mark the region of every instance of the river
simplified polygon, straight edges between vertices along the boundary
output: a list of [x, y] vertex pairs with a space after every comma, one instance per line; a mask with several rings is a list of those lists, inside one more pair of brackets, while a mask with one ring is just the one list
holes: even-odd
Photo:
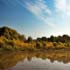
[[11, 52], [13, 51], [9, 52], [10, 51], [6, 52], [0, 52], [0, 70], [70, 70], [70, 51], [48, 51], [42, 52], [44, 51], [32, 52], [27, 51], [23, 52]]

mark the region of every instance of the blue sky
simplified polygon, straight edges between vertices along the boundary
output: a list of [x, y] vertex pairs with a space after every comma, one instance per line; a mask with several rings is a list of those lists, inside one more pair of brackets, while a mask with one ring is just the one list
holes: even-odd
[[19, 33], [24, 34], [28, 37], [28, 36], [32, 36], [33, 38], [45, 36], [47, 37], [51, 35], [57, 36], [58, 35], [68, 34], [69, 36], [70, 32], [69, 29], [70, 31], [70, 0], [0, 0], [0, 26], [8, 26], [17, 30]]

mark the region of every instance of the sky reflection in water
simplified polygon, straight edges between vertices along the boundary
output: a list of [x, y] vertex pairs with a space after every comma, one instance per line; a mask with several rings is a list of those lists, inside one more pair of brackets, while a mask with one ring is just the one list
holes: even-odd
[[0, 70], [70, 70], [70, 52], [68, 51], [53, 51], [55, 52], [51, 51], [47, 51], [49, 52], [8, 52], [0, 53]]

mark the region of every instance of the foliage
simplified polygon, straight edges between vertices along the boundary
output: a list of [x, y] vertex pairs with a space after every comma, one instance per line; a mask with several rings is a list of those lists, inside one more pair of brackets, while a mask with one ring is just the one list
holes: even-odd
[[27, 43], [28, 42], [32, 42], [32, 37], [28, 37]]
[[2, 27], [1, 29], [0, 27], [0, 49], [3, 48], [1, 49], [10, 50], [37, 50], [41, 49], [39, 50], [46, 49], [44, 50], [51, 49], [63, 49], [70, 48], [70, 36], [66, 35], [60, 36], [54, 37], [56, 36], [51, 36], [48, 38], [44, 37], [35, 39], [32, 39], [31, 35], [30, 37], [27, 38], [29, 39], [26, 39], [25, 35], [21, 35], [16, 31], [10, 28], [6, 27]]

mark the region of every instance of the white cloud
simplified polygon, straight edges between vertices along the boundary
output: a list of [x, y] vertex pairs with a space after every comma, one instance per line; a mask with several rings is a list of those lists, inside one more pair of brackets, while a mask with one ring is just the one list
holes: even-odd
[[[68, 27], [70, 23], [69, 24], [70, 19], [69, 21], [70, 15], [70, 0], [54, 0], [54, 4], [53, 7], [55, 7], [54, 11], [51, 9], [49, 9], [50, 5], [49, 7], [46, 2], [48, 1], [46, 0], [47, 1], [43, 0], [32, 0], [34, 1], [30, 0], [22, 0], [22, 2], [19, 1], [21, 0], [15, 0], [18, 1], [19, 4], [24, 7], [38, 18], [41, 20], [42, 20], [42, 22], [50, 27], [54, 28], [50, 31], [55, 32], [53, 34], [57, 35], [60, 34], [64, 34], [66, 32], [70, 32], [68, 31], [70, 28]], [[60, 19], [63, 18], [65, 19]], [[66, 30], [65, 28], [66, 26]], [[50, 33], [51, 35], [51, 32]]]
[[66, 0], [55, 0], [56, 7], [58, 11], [65, 11], [66, 5]]
[[30, 11], [35, 14], [36, 11], [36, 14], [42, 15], [46, 13], [50, 15], [51, 15], [51, 11], [47, 6], [43, 0], [39, 0], [39, 1], [34, 2], [36, 3], [30, 2], [31, 3], [27, 2], [26, 3], [26, 8]]
[[22, 0], [22, 2], [18, 1], [19, 4], [24, 7], [38, 18], [40, 19], [38, 20], [42, 20], [43, 23], [48, 25], [48, 26], [52, 28], [56, 28], [56, 27], [53, 21], [50, 19], [53, 13], [52, 12], [49, 8], [48, 5], [47, 5], [45, 0], [35, 0], [34, 2], [30, 0], [31, 1], [26, 1]]
[[[32, 12], [34, 15], [37, 16], [39, 19], [43, 21], [43, 23], [47, 24], [49, 26], [53, 28], [55, 28], [56, 27], [55, 24], [51, 21], [51, 19], [49, 18], [49, 21], [48, 18], [50, 16], [52, 15], [52, 13], [51, 11], [46, 4], [44, 0], [38, 0], [38, 1], [36, 1], [35, 3], [31, 2], [30, 3], [26, 2], [26, 7], [29, 11]], [[47, 14], [49, 14], [47, 15]], [[48, 15], [50, 15], [48, 16]]]
[[55, 1], [55, 5], [56, 11], [58, 14], [59, 12], [61, 16], [65, 18], [67, 15], [69, 18], [70, 14], [70, 0], [53, 0]]

